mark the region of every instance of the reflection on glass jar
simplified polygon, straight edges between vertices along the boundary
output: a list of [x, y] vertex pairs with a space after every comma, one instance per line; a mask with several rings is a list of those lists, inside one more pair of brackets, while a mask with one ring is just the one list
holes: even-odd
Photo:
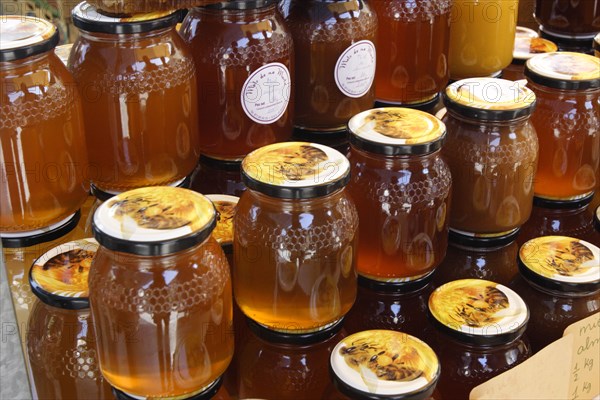
[[82, 2], [73, 11], [73, 20], [81, 34], [73, 46], [69, 63], [82, 97], [87, 142], [90, 159], [90, 177], [94, 186], [101, 190], [119, 192], [140, 187], [172, 184], [184, 178], [194, 170], [199, 154], [196, 81], [194, 64], [187, 46], [175, 31], [179, 12], [144, 14], [129, 18], [111, 17], [100, 14], [87, 3]]
[[454, 0], [451, 16], [450, 31], [449, 66], [451, 79], [455, 80], [474, 77], [496, 76], [511, 63], [516, 29], [518, 8], [518, 0], [480, 0], [475, 2], [471, 0]]
[[160, 398], [191, 397], [209, 390], [226, 369], [233, 353], [231, 280], [226, 258], [221, 248], [211, 234], [216, 222], [214, 205], [202, 195], [185, 189], [166, 187], [152, 187], [125, 192], [103, 203], [95, 212], [93, 222], [94, 235], [100, 244], [89, 278], [91, 307], [95, 322], [102, 373], [112, 386], [130, 396]]
[[465, 279], [448, 283], [436, 289], [429, 298], [429, 312], [432, 322], [437, 329], [437, 337], [432, 346], [438, 355], [444, 371], [438, 384], [438, 389], [443, 399], [468, 399], [470, 391], [480, 384], [525, 361], [532, 354], [528, 340], [523, 336], [529, 317], [529, 310], [524, 301], [512, 290], [507, 287], [490, 281], [474, 279]]
[[376, 12], [379, 20], [379, 30], [377, 46], [377, 54], [376, 97], [377, 101], [388, 105], [401, 103], [406, 104], [422, 103], [432, 99], [445, 87], [449, 76], [448, 61], [450, 30], [451, 0], [423, 0], [419, 1], [409, 0], [373, 0], [372, 5]]
[[442, 150], [452, 172], [454, 194], [450, 214], [450, 228], [460, 234], [478, 237], [499, 237], [513, 234], [529, 218], [533, 200], [533, 182], [538, 162], [538, 142], [535, 130], [529, 119], [535, 105], [535, 96], [532, 91], [516, 82], [489, 78], [479, 78], [460, 81], [449, 86], [444, 94], [444, 102], [448, 110], [442, 119], [448, 128], [448, 139]]
[[248, 155], [242, 163], [243, 178], [248, 189], [240, 199], [234, 221], [234, 291], [236, 300], [243, 313], [251, 319], [272, 330], [294, 333], [320, 330], [336, 323], [348, 312], [356, 297], [356, 261], [358, 217], [354, 204], [345, 188], [350, 176], [350, 166], [347, 159], [335, 150], [321, 145], [299, 142], [288, 142], [264, 147]]
[[349, 336], [337, 344], [330, 355], [330, 367], [333, 384], [327, 399], [377, 400], [392, 399], [431, 400], [440, 398], [436, 389], [441, 370], [441, 364], [431, 347], [420, 339], [402, 332], [387, 330], [367, 330]]
[[239, 160], [252, 151], [262, 146], [287, 140], [292, 134], [293, 107], [287, 107], [294, 94], [292, 82], [294, 75], [292, 39], [273, 0], [259, 0], [250, 3], [243, 1], [233, 1], [190, 10], [184, 21], [180, 32], [192, 49], [197, 70], [199, 102], [197, 107], [200, 125], [201, 154], [212, 158], [224, 160]]
[[323, 399], [330, 382], [328, 367], [330, 354], [335, 345], [345, 336], [345, 331], [341, 330], [341, 324], [334, 330], [324, 334], [307, 335], [301, 340], [271, 332], [267, 332], [252, 321], [248, 321], [251, 332], [236, 350], [239, 373], [239, 397], [284, 400], [304, 400]]
[[527, 61], [525, 71], [531, 89], [536, 93], [537, 107], [531, 119], [539, 138], [540, 152], [540, 161], [535, 180], [535, 196], [551, 201], [564, 202], [577, 201], [592, 194], [597, 185], [596, 179], [600, 165], [600, 87], [600, 59], [579, 53], [559, 52], [539, 55]]
[[91, 238], [62, 244], [48, 251], [33, 263], [29, 276], [32, 292], [42, 300], [35, 303], [31, 312], [27, 328], [27, 350], [33, 383], [38, 398], [51, 400], [60, 399], [68, 400], [78, 398], [101, 399], [111, 398], [111, 389], [100, 373], [94, 330], [89, 307], [87, 278], [92, 260], [98, 247], [97, 242]]
[[347, 187], [356, 203], [360, 221], [360, 236], [358, 258], [358, 272], [362, 277], [398, 286], [410, 281], [421, 280], [430, 274], [444, 257], [447, 245], [448, 221], [452, 180], [449, 167], [441, 157], [440, 150], [446, 137], [446, 129], [443, 123], [435, 117], [421, 111], [404, 108], [382, 108], [366, 111], [353, 117], [349, 123], [351, 147], [350, 158], [353, 178]]
[[437, 269], [433, 279], [435, 287], [459, 279], [473, 278], [489, 280], [506, 285], [519, 273], [516, 260], [519, 246], [516, 241], [510, 239], [508, 243], [495, 243], [488, 245], [477, 240], [468, 240], [464, 237], [452, 234], [446, 257]]
[[527, 333], [535, 353], [562, 336], [564, 331], [569, 325], [600, 311], [600, 249], [590, 243], [578, 239], [561, 236], [544, 236], [529, 241], [522, 246], [519, 252], [519, 268], [521, 275], [516, 277], [510, 286], [529, 304], [531, 314]]
[[375, 43], [377, 32], [377, 18], [367, 2], [360, 0], [332, 1], [314, 0], [286, 0], [281, 3], [280, 8], [293, 37], [295, 54], [295, 99], [294, 126], [301, 131], [318, 132], [322, 133], [344, 131], [348, 120], [354, 115], [373, 106], [376, 59]]
[[536, 20], [540, 25], [540, 30], [552, 34], [569, 38], [587, 38], [592, 39], [597, 32], [600, 31], [600, 0], [594, 0], [574, 1], [554, 0], [536, 0], [534, 14]]
[[81, 102], [72, 77], [53, 51], [59, 40], [59, 35], [55, 26], [39, 18], [19, 16], [3, 16], [0, 26], [1, 45], [0, 50], [0, 77], [2, 84], [0, 95], [0, 233], [24, 233], [25, 237], [40, 233], [31, 231], [47, 228], [71, 218], [84, 202], [88, 194], [87, 156], [81, 110]]

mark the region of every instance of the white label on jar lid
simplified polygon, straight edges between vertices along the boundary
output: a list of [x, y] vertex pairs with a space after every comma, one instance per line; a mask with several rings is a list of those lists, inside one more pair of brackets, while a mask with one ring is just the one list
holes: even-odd
[[334, 74], [336, 83], [341, 92], [347, 96], [353, 98], [358, 98], [364, 96], [370, 89], [374, 81], [376, 65], [376, 50], [374, 44], [368, 40], [363, 40], [353, 44], [344, 51], [337, 61]]
[[291, 79], [288, 68], [284, 64], [278, 63], [271, 63], [263, 66], [252, 73], [245, 82], [241, 92], [241, 104], [247, 116], [255, 122], [261, 124], [270, 124], [276, 122], [285, 112], [290, 101]]

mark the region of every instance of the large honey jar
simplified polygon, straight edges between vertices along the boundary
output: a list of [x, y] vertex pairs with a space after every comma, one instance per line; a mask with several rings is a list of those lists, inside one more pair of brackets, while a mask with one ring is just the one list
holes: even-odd
[[373, 106], [375, 88], [373, 84], [375, 78], [376, 54], [377, 17], [366, 1], [360, 0], [332, 1], [324, 0], [285, 0], [279, 5], [293, 38], [295, 55], [295, 71], [294, 126], [300, 132], [330, 133], [344, 131], [348, 120], [354, 115]]
[[444, 257], [447, 245], [449, 208], [452, 180], [449, 167], [441, 156], [441, 149], [446, 136], [446, 127], [438, 118], [421, 111], [405, 108], [380, 108], [366, 111], [353, 117], [349, 123], [351, 149], [349, 157], [352, 171], [352, 178], [348, 188], [356, 204], [360, 220], [359, 230], [358, 271], [361, 276], [401, 288], [405, 283], [413, 281], [425, 281]]
[[519, 269], [521, 273], [510, 285], [528, 304], [531, 312], [527, 333], [532, 345], [532, 349], [536, 352], [562, 337], [565, 329], [570, 325], [600, 311], [600, 248], [586, 241], [564, 236], [542, 236], [526, 242], [519, 251]]
[[592, 39], [596, 33], [600, 31], [600, 0], [594, 0], [572, 1], [554, 0], [536, 0], [534, 14], [536, 20], [540, 25], [540, 30], [545, 33], [551, 34], [558, 37]]
[[51, 226], [64, 223], [71, 219], [85, 201], [89, 190], [88, 165], [80, 98], [71, 75], [53, 51], [59, 40], [57, 28], [50, 23], [39, 18], [20, 16], [3, 16], [0, 22], [0, 79], [2, 83], [0, 93], [0, 235], [36, 236], [39, 230], [52, 230]]
[[406, 0], [375, 0], [371, 2], [379, 20], [379, 29], [377, 47], [376, 99], [379, 104], [385, 105], [402, 104], [410, 106], [434, 100], [447, 84], [449, 74], [448, 59], [452, 0], [424, 0], [420, 1]]
[[292, 134], [293, 107], [290, 102], [294, 95], [293, 91], [294, 65], [292, 38], [273, 0], [255, 0], [251, 1], [229, 1], [210, 6], [191, 9], [183, 23], [180, 32], [192, 49], [197, 71], [199, 101], [197, 109], [200, 125], [200, 139], [201, 153], [208, 157], [221, 160], [240, 160], [253, 150], [266, 145], [287, 140]]
[[450, 27], [449, 66], [451, 79], [456, 80], [475, 77], [496, 77], [511, 63], [516, 30], [518, 7], [518, 0], [481, 0], [477, 1], [467, 0], [454, 0], [452, 10]]
[[600, 166], [600, 59], [584, 54], [565, 52], [538, 55], [527, 61], [525, 69], [529, 87], [535, 92], [537, 99], [537, 107], [531, 119], [538, 136], [540, 149], [540, 158], [534, 186], [535, 196], [551, 202], [564, 203], [577, 202], [583, 198], [592, 198]]
[[81, 34], [72, 47], [69, 64], [82, 97], [87, 142], [90, 159], [90, 176], [93, 187], [105, 192], [120, 192], [141, 187], [175, 184], [193, 172], [198, 160], [199, 148], [195, 67], [190, 50], [174, 29], [179, 17], [179, 12], [168, 12], [114, 17], [98, 13], [90, 4], [83, 2], [76, 6], [72, 13], [73, 21]]
[[442, 152], [452, 171], [454, 194], [450, 211], [450, 229], [461, 235], [489, 239], [514, 235], [530, 216], [533, 200], [533, 182], [538, 162], [538, 141], [535, 130], [529, 119], [535, 105], [535, 94], [520, 82], [489, 78], [475, 78], [455, 82], [446, 89], [443, 100], [448, 110], [442, 118], [448, 130], [447, 141]]
[[442, 369], [440, 361], [430, 346], [418, 338], [399, 331], [385, 330], [366, 330], [346, 337], [335, 346], [330, 357], [330, 368], [333, 385], [327, 399], [344, 400], [350, 399], [357, 400], [401, 399], [422, 400], [432, 400], [440, 398], [436, 388]]
[[523, 336], [529, 317], [529, 309], [521, 297], [509, 288], [491, 281], [474, 279], [464, 279], [450, 282], [437, 288], [432, 294], [429, 300], [429, 312], [431, 321], [438, 331], [436, 340], [431, 343], [438, 356], [443, 367], [443, 372], [437, 387], [442, 399], [468, 399], [470, 391], [480, 384], [525, 361], [532, 354], [528, 340]]
[[212, 389], [229, 364], [233, 353], [232, 314], [232, 300], [230, 274], [225, 255], [220, 246], [211, 235], [216, 222], [214, 205], [206, 197], [186, 189], [167, 187], [149, 187], [123, 193], [105, 202], [96, 210], [93, 220], [94, 235], [100, 244], [89, 275], [90, 301], [96, 328], [97, 346], [103, 375], [114, 388], [132, 397], [171, 398], [187, 398], [203, 394]]
[[104, 399], [111, 398], [111, 388], [101, 375], [97, 354], [94, 328], [89, 307], [87, 278], [98, 244], [94, 239], [83, 239], [58, 245], [45, 253], [33, 263], [29, 276], [32, 291], [40, 300], [33, 305], [27, 328], [27, 347], [33, 385], [38, 398], [52, 400], [61, 399], [68, 400], [77, 398]]
[[234, 291], [236, 302], [245, 315], [267, 329], [297, 334], [322, 330], [338, 323], [348, 311], [355, 300], [357, 284], [356, 255], [358, 236], [358, 214], [346, 187], [350, 177], [349, 161], [340, 153], [326, 146], [302, 142], [287, 142], [264, 147], [248, 155], [242, 163], [242, 173], [247, 189], [240, 199], [234, 219]]

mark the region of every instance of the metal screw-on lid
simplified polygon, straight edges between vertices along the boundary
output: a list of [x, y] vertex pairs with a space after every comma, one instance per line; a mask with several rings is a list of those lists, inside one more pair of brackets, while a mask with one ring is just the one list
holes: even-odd
[[586, 294], [600, 290], [600, 248], [583, 240], [562, 236], [545, 236], [530, 240], [523, 245], [519, 252], [519, 269], [524, 278], [530, 282], [542, 288], [567, 294], [576, 293]]
[[524, 333], [529, 317], [528, 307], [518, 294], [504, 286], [490, 281], [475, 279], [465, 279], [450, 282], [439, 287], [431, 294], [428, 305], [429, 313], [433, 322], [439, 330], [460, 341], [478, 345], [484, 345], [488, 346], [506, 344], [518, 338]]
[[77, 227], [82, 213], [78, 210], [75, 214], [71, 215], [63, 220], [57, 223], [45, 228], [32, 231], [12, 233], [1, 232], [0, 237], [3, 247], [8, 248], [23, 248], [33, 246], [58, 239], [66, 235], [72, 231]]
[[227, 10], [249, 10], [261, 8], [270, 6], [276, 4], [278, 0], [250, 0], [246, 1], [240, 0], [234, 0], [230, 1], [224, 1], [204, 6], [202, 8], [208, 9]]
[[440, 376], [441, 368], [435, 352], [424, 342], [413, 336], [400, 332], [388, 330], [371, 330], [357, 333], [347, 337], [337, 344], [330, 355], [330, 366], [334, 383], [341, 392], [353, 399], [387, 399], [420, 400], [428, 399], [433, 392]]
[[51, 23], [40, 18], [26, 16], [12, 15], [3, 15], [0, 21], [0, 62], [4, 62], [13, 61], [49, 51], [55, 48], [59, 41], [59, 34], [55, 26]]
[[572, 90], [583, 90], [600, 88], [600, 58], [585, 54], [572, 52], [555, 52], [538, 55], [528, 60], [525, 69], [525, 76], [535, 83], [544, 86], [557, 89]]
[[83, 239], [60, 245], [51, 249], [36, 260], [29, 272], [29, 281], [33, 293], [45, 303], [56, 307], [68, 309], [82, 309], [89, 308], [89, 301], [88, 276], [92, 261], [98, 248], [98, 243], [93, 239]]
[[190, 190], [174, 187], [163, 186], [137, 189], [120, 194], [103, 203], [96, 211], [93, 217], [92, 228], [96, 239], [103, 246], [111, 250], [145, 256], [172, 254], [189, 248], [201, 243], [211, 235], [216, 223], [216, 212], [212, 202], [204, 196]]
[[247, 187], [272, 197], [291, 199], [304, 199], [322, 197], [342, 188], [350, 181], [350, 164], [346, 157], [336, 150], [320, 144], [301, 142], [285, 142], [266, 146], [254, 151], [244, 158], [242, 162], [242, 179]]

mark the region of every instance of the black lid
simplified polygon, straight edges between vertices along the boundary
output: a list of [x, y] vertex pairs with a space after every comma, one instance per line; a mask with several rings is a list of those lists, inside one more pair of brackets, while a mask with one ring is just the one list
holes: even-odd
[[51, 23], [40, 18], [30, 16], [12, 15], [2, 15], [0, 22], [0, 62], [7, 62], [21, 59], [46, 52], [55, 48], [59, 41], [59, 33], [55, 26]]
[[[213, 382], [209, 385], [201, 393], [191, 396], [192, 397], [180, 398], [178, 396], [178, 400], [209, 400], [215, 397], [220, 389], [222, 385], [223, 378], [219, 377]], [[130, 396], [123, 392], [113, 387], [112, 386], [112, 390], [114, 397], [118, 400], [135, 400], [140, 398]]]
[[600, 52], [600, 31], [595, 37], [593, 43], [593, 47], [596, 52]]
[[[330, 372], [334, 384], [339, 391], [352, 399], [370, 399], [427, 400], [433, 394], [441, 373], [440, 363], [434, 351], [426, 343], [415, 337], [401, 332], [389, 330], [371, 330], [356, 333], [345, 338], [337, 344], [330, 354]], [[392, 362], [400, 358], [400, 364]], [[366, 370], [370, 371], [367, 375], [363, 374]]]
[[570, 90], [579, 90], [596, 89], [600, 88], [600, 59], [590, 55], [572, 52], [554, 52], [550, 53], [540, 54], [528, 60], [525, 65], [525, 76], [533, 82], [540, 85], [555, 89]]
[[277, 0], [250, 0], [246, 1], [240, 0], [234, 0], [232, 1], [224, 1], [217, 3], [212, 4], [201, 7], [206, 9], [227, 10], [249, 10], [261, 8], [277, 4]]
[[320, 330], [312, 332], [300, 333], [290, 333], [271, 330], [264, 326], [259, 324], [246, 316], [246, 321], [248, 326], [253, 333], [260, 338], [270, 343], [300, 345], [309, 345], [325, 341], [336, 335], [342, 329], [343, 323], [343, 318]]
[[554, 209], [576, 209], [584, 207], [590, 203], [594, 196], [594, 192], [583, 196], [568, 200], [562, 200], [550, 198], [539, 197], [539, 195], [534, 195], [533, 204], [538, 207]]
[[358, 279], [358, 284], [363, 287], [377, 292], [394, 293], [402, 294], [419, 291], [425, 287], [430, 283], [434, 273], [432, 270], [431, 272], [414, 280], [398, 281], [382, 281], [363, 276], [359, 274]]
[[166, 186], [137, 189], [120, 194], [103, 203], [94, 213], [92, 227], [96, 240], [103, 246], [111, 250], [145, 256], [157, 256], [175, 253], [189, 248], [201, 243], [209, 237], [216, 224], [216, 211], [211, 201], [201, 194], [185, 189]]
[[241, 160], [223, 160], [209, 157], [205, 155], [201, 155], [199, 160], [199, 164], [200, 164], [220, 170], [229, 171], [241, 171]]
[[560, 51], [572, 51], [579, 52], [587, 54], [593, 54], [593, 34], [580, 37], [566, 36], [550, 33], [545, 31], [543, 26], [541, 26], [539, 31], [542, 38], [549, 40], [555, 43], [558, 47]]
[[600, 248], [580, 239], [563, 236], [544, 236], [530, 240], [524, 244], [519, 251], [518, 260], [519, 269], [523, 277], [531, 283], [547, 290], [569, 294], [588, 294], [600, 290]]
[[242, 162], [242, 180], [248, 188], [272, 197], [287, 199], [308, 199], [326, 196], [346, 186], [350, 179], [350, 164], [346, 157], [335, 149], [319, 144], [303, 142], [285, 142], [266, 146], [254, 151], [244, 158]]
[[529, 309], [520, 296], [512, 290], [502, 285], [489, 281], [477, 279], [463, 279], [444, 284], [436, 289], [430, 296], [428, 306], [428, 314], [431, 320], [438, 330], [459, 341], [475, 345], [488, 346], [495, 346], [509, 343], [518, 338], [524, 333], [529, 319]]
[[21, 248], [33, 246], [58, 239], [66, 235], [74, 229], [78, 225], [81, 215], [79, 209], [75, 214], [62, 221], [47, 228], [30, 232], [14, 234], [0, 233], [3, 248]]
[[425, 112], [413, 109], [395, 107], [397, 108], [378, 108], [362, 112], [351, 118], [348, 124], [350, 135], [350, 142], [353, 146], [368, 152], [389, 156], [414, 155], [424, 155], [440, 149], [446, 138], [446, 125], [434, 116]]
[[84, 239], [65, 243], [51, 249], [38, 258], [33, 264], [29, 272], [29, 282], [33, 293], [46, 304], [59, 308], [75, 310], [89, 308], [89, 300], [88, 277], [92, 261], [98, 248], [98, 243], [93, 239]]
[[536, 97], [534, 92], [516, 82], [495, 78], [471, 78], [461, 80], [450, 84], [443, 93], [443, 102], [447, 109], [460, 115], [469, 118], [486, 121], [508, 121], [530, 116], [535, 108]]
[[440, 99], [440, 93], [436, 93], [432, 98], [416, 103], [404, 103], [379, 100], [374, 101], [374, 108], [400, 107], [413, 109], [426, 112], [430, 112], [436, 106]]
[[594, 217], [595, 226], [596, 230], [600, 232], [600, 206], [596, 208], [596, 209]]
[[177, 10], [121, 16], [111, 16], [103, 14], [90, 4], [84, 1], [78, 4], [72, 11], [73, 24], [78, 28], [85, 31], [112, 34], [131, 34], [142, 33], [174, 26], [179, 22], [181, 12]]
[[[106, 191], [99, 188], [92, 183], [90, 185], [90, 193], [95, 197], [102, 202], [106, 201], [123, 192], [116, 192]], [[189, 188], [191, 181], [191, 175], [188, 176], [172, 184], [168, 185], [169, 186], [183, 188]]]
[[513, 230], [497, 236], [491, 235], [468, 234], [464, 232], [454, 230], [450, 227], [449, 234], [450, 242], [467, 247], [480, 248], [501, 247], [511, 243], [516, 239], [520, 231], [520, 227]]

